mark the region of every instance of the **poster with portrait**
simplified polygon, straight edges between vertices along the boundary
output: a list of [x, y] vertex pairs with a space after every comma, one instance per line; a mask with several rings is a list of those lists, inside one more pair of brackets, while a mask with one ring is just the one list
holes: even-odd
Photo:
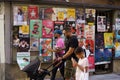
[[104, 40], [105, 48], [113, 48], [114, 44], [113, 46], [113, 33], [104, 33]]
[[18, 34], [19, 30], [19, 26], [14, 26], [13, 29], [13, 40], [12, 38], [13, 42], [12, 40], [13, 46], [13, 47], [18, 48], [19, 43], [20, 41], [19, 36], [19, 32]]
[[30, 51], [39, 51], [39, 39], [37, 38], [31, 37], [30, 40]]
[[28, 8], [28, 18], [31, 19], [38, 19], [39, 18], [38, 11], [38, 6], [34, 5], [30, 5]]
[[85, 38], [94, 40], [95, 34], [95, 27], [94, 23], [88, 23], [88, 25], [85, 25]]
[[95, 47], [96, 49], [103, 48], [104, 48], [104, 33], [96, 33], [95, 36]]
[[30, 63], [30, 52], [17, 52], [17, 63], [20, 69], [21, 70]]
[[44, 38], [40, 38], [40, 42], [39, 46], [40, 56], [51, 56], [52, 54], [53, 53], [46, 48], [52, 48], [52, 39]]
[[18, 52], [28, 52], [30, 47], [30, 39], [28, 38], [20, 38], [19, 44], [18, 47]]
[[95, 9], [85, 9], [86, 19], [86, 24], [91, 23], [95, 23], [95, 13], [96, 13]]
[[14, 22], [13, 20], [13, 25], [27, 25], [27, 21], [28, 13], [28, 7], [26, 6], [13, 6], [13, 16]]
[[67, 21], [67, 8], [53, 8], [54, 12], [54, 14], [52, 16], [52, 20], [55, 21]]
[[42, 21], [40, 20], [30, 20], [30, 37], [39, 38], [42, 36]]
[[28, 38], [29, 36], [29, 26], [27, 25], [21, 25], [23, 26], [19, 26], [19, 37], [22, 38], [23, 37], [24, 38]]
[[117, 40], [115, 43], [115, 58], [120, 58], [120, 42]]
[[42, 38], [52, 38], [53, 37], [54, 27], [53, 29], [54, 25], [54, 22], [50, 20], [42, 20]]
[[97, 16], [97, 31], [100, 32], [105, 32], [106, 30], [106, 16]]
[[75, 21], [75, 9], [71, 8], [68, 8], [67, 11], [67, 21]]
[[84, 12], [85, 14], [85, 9], [81, 8], [77, 8], [76, 11], [76, 24], [85, 24], [85, 15]]

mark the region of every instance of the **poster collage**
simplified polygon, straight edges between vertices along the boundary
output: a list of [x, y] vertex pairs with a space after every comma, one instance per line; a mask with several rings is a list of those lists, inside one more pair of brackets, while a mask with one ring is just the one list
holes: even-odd
[[[29, 55], [31, 50], [32, 51], [37, 51], [39, 52], [39, 56], [42, 56], [43, 58], [43, 62], [46, 62], [52, 60], [52, 53], [47, 50], [46, 48], [48, 47], [52, 48], [54, 47], [53, 43], [54, 39], [54, 30], [58, 29], [63, 30], [63, 28], [67, 25], [69, 25], [71, 28], [72, 33], [77, 35], [79, 42], [79, 46], [83, 46], [87, 49], [89, 50], [88, 56], [90, 61], [92, 66], [91, 68], [94, 68], [94, 46], [95, 28], [95, 9], [88, 9], [76, 8], [78, 9], [70, 8], [39, 8], [39, 6], [35, 5], [30, 5], [28, 6], [13, 6], [13, 46], [18, 48], [18, 53], [20, 53], [29, 52]], [[63, 36], [62, 36], [63, 38], [65, 37]], [[90, 55], [92, 56], [89, 56]]]

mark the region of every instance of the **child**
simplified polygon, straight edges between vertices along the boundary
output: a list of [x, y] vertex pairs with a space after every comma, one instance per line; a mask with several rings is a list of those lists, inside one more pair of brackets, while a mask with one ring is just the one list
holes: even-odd
[[75, 53], [78, 59], [79, 59], [78, 63], [72, 58], [73, 67], [76, 67], [76, 75], [75, 73], [76, 80], [89, 80], [89, 76], [88, 67], [88, 60], [89, 59], [85, 58], [84, 51], [81, 47], [77, 47], [75, 50]]

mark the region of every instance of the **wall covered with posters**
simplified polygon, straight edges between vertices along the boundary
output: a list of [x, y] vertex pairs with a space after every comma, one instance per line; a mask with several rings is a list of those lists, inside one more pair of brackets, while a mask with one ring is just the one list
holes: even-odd
[[[75, 8], [65, 8], [45, 7], [41, 7], [38, 5], [29, 5], [25, 6], [20, 5], [20, 6], [15, 5], [15, 7], [13, 4], [13, 48], [16, 49], [17, 53], [15, 54], [21, 54], [25, 53], [29, 55], [29, 52], [33, 52], [37, 52], [41, 58], [42, 63], [43, 62], [47, 62], [52, 61], [53, 53], [52, 53], [47, 50], [47, 46], [48, 47], [54, 48], [54, 30], [58, 29], [63, 30], [64, 27], [66, 27], [66, 25], [70, 25], [72, 33], [75, 35], [77, 35], [79, 42], [79, 46], [83, 47], [86, 51], [87, 56], [89, 60], [90, 68], [93, 72], [95, 68], [94, 59], [94, 54], [95, 48], [94, 50], [95, 30], [95, 13], [96, 13], [95, 9], [91, 9]], [[61, 36], [64, 38], [64, 35]], [[31, 56], [32, 53], [30, 53]]]

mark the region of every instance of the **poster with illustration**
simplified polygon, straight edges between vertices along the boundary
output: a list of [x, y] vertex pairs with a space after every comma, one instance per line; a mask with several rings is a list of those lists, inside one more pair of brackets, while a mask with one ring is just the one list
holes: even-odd
[[17, 48], [19, 44], [20, 41], [19, 36], [19, 32], [18, 34], [19, 30], [19, 26], [14, 26], [13, 29], [13, 40], [12, 38], [13, 42], [13, 47], [16, 47]]
[[88, 23], [88, 25], [85, 25], [85, 38], [94, 40], [95, 34], [95, 27], [94, 23]]
[[76, 11], [76, 24], [85, 24], [85, 15], [84, 12], [85, 14], [85, 9], [81, 8], [77, 8]]
[[31, 4], [28, 8], [28, 18], [31, 19], [38, 19], [39, 18], [38, 11], [38, 6], [32, 5]]
[[30, 51], [39, 51], [39, 39], [37, 38], [31, 37], [30, 40]]
[[104, 33], [96, 33], [95, 36], [95, 47], [96, 49], [103, 48], [104, 48]]
[[76, 34], [76, 28], [75, 21], [67, 21], [66, 20], [65, 25], [70, 27], [71, 29], [72, 34]]
[[117, 31], [119, 29], [120, 31], [120, 26], [119, 28], [120, 24], [120, 18], [116, 18], [115, 25]]
[[67, 8], [53, 8], [54, 12], [54, 14], [52, 16], [52, 20], [55, 21], [67, 21]]
[[106, 16], [97, 16], [97, 31], [100, 32], [105, 32], [106, 30]]
[[23, 26], [19, 26], [19, 37], [23, 38], [21, 37], [25, 38], [28, 38], [29, 36], [29, 26], [27, 25], [21, 25]]
[[68, 8], [67, 11], [67, 21], [75, 21], [75, 9], [71, 8]]
[[104, 60], [104, 49], [100, 48], [102, 49], [95, 49], [95, 63], [99, 62], [103, 62]]
[[94, 23], [95, 21], [95, 13], [96, 13], [95, 9], [85, 9], [86, 19], [86, 24], [90, 23]]
[[79, 23], [81, 24], [76, 24], [76, 33], [78, 38], [85, 38], [85, 29], [84, 31], [85, 27], [85, 24], [83, 23]]
[[120, 42], [117, 40], [115, 43], [115, 58], [120, 58]]
[[21, 70], [30, 63], [30, 52], [17, 52], [17, 63], [20, 69]]
[[18, 52], [28, 52], [30, 47], [30, 39], [28, 38], [20, 38], [19, 45], [18, 44], [19, 49], [18, 47]]
[[40, 56], [51, 56], [53, 54], [46, 48], [52, 48], [52, 39], [44, 38], [40, 38], [40, 42], [39, 46]]
[[42, 38], [52, 38], [53, 37], [54, 27], [53, 29], [54, 25], [54, 22], [50, 20], [42, 20]]
[[104, 40], [105, 48], [113, 48], [113, 33], [104, 33]]
[[112, 49], [105, 48], [104, 51], [104, 61], [111, 61], [112, 59]]
[[13, 20], [13, 25], [27, 25], [27, 21], [28, 13], [28, 7], [26, 6], [13, 6], [13, 16], [14, 22]]
[[30, 37], [40, 38], [42, 35], [42, 21], [40, 20], [30, 20]]

